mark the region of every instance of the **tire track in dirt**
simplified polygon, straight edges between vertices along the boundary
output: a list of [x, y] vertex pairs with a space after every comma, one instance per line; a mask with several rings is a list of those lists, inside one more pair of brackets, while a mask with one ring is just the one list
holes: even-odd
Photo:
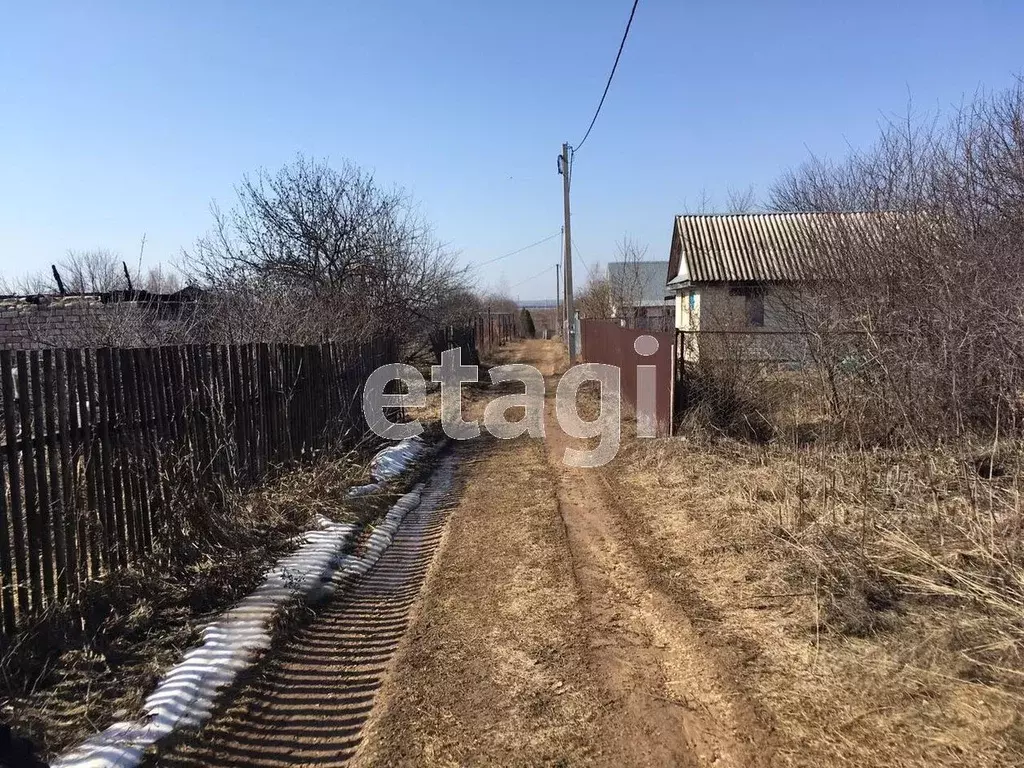
[[[444, 541], [429, 575], [423, 599], [396, 660], [394, 671], [382, 688], [363, 743], [353, 764], [361, 767], [486, 765], [517, 766], [593, 764], [621, 751], [614, 743], [621, 736], [613, 729], [603, 734], [595, 726], [604, 703], [582, 655], [586, 627], [580, 613], [554, 494], [554, 478], [547, 465], [544, 445], [538, 440], [501, 441], [484, 438], [457, 447], [467, 457], [459, 462], [463, 492], [448, 522]], [[605, 764], [625, 765], [610, 757]]]
[[337, 766], [346, 764], [358, 746], [377, 691], [408, 624], [410, 611], [420, 592], [423, 579], [444, 529], [451, 489], [454, 457], [444, 457], [425, 489], [419, 506], [408, 513], [391, 545], [363, 578], [339, 584], [339, 592], [312, 620], [270, 658], [264, 671], [242, 688], [229, 705], [197, 735], [154, 757], [150, 764], [182, 767], [205, 766]]
[[617, 727], [635, 735], [628, 765], [707, 765], [744, 766], [767, 765], [771, 762], [770, 738], [757, 715], [755, 706], [729, 682], [717, 659], [692, 626], [682, 607], [653, 585], [636, 559], [615, 494], [604, 476], [605, 469], [578, 469], [565, 466], [562, 459], [566, 446], [580, 447], [579, 442], [568, 437], [557, 424], [553, 394], [557, 379], [549, 377], [546, 416], [548, 459], [558, 478], [557, 494], [574, 571], [590, 633], [590, 660], [613, 704], [606, 713], [607, 727]]
[[487, 450], [464, 444], [462, 451], [479, 450], [479, 460], [463, 462], [465, 491], [455, 510], [416, 619], [382, 690], [355, 763], [359, 766], [468, 765], [732, 766], [765, 765], [771, 760], [767, 737], [744, 694], [728, 682], [721, 665], [689, 624], [684, 608], [651, 585], [638, 561], [613, 494], [604, 481], [603, 470], [574, 470], [562, 465], [562, 452], [571, 442], [556, 425], [552, 396], [563, 354], [556, 344], [527, 342], [514, 351], [547, 375], [546, 440], [491, 441]]

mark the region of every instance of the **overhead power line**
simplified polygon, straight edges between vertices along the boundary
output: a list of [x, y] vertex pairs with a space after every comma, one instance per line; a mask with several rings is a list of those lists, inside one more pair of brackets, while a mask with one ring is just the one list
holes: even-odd
[[534, 275], [511, 286], [510, 286], [509, 290], [511, 290], [533, 280], [542, 276], [547, 273], [556, 268], [557, 265], [551, 265], [540, 272]]
[[556, 232], [549, 236], [521, 248], [502, 255], [474, 265], [476, 267], [482, 267], [518, 254], [545, 243], [557, 237], [561, 237], [561, 232]]
[[595, 124], [608, 92], [615, 73], [626, 42], [639, 0], [634, 0], [631, 12], [611, 71], [601, 98], [596, 110], [593, 118], [582, 140], [573, 149], [574, 152], [579, 150], [583, 145], [589, 136]]
[[578, 246], [578, 245], [573, 237], [572, 242], [572, 246], [574, 250], [575, 255], [579, 258], [585, 268], [590, 271], [589, 265], [582, 255]]

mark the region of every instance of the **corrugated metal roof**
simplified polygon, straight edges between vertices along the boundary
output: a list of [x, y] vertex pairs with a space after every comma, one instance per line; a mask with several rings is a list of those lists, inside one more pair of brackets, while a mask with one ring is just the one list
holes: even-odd
[[851, 233], [870, 229], [879, 222], [879, 213], [842, 212], [838, 213], [790, 213], [683, 215], [676, 217], [669, 283], [700, 282], [762, 282], [798, 280], [805, 276], [812, 261], [836, 250], [835, 246]]

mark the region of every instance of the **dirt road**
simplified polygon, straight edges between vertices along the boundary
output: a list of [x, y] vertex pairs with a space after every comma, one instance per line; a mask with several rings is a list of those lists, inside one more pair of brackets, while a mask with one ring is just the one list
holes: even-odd
[[769, 762], [769, 738], [753, 708], [722, 673], [678, 606], [651, 585], [630, 547], [611, 487], [601, 471], [566, 468], [561, 461], [564, 448], [573, 442], [559, 430], [554, 414], [555, 369], [563, 360], [557, 344], [528, 341], [516, 350], [519, 360], [537, 365], [547, 377], [546, 439], [493, 443], [470, 465], [463, 464], [464, 491], [451, 519], [415, 620], [382, 692], [354, 764], [365, 765], [755, 765]]
[[706, 647], [683, 606], [648, 578], [609, 480], [601, 470], [575, 470], [562, 465], [562, 452], [572, 442], [557, 427], [552, 398], [562, 351], [555, 342], [530, 341], [514, 347], [508, 354], [540, 368], [547, 379], [546, 440], [481, 438], [454, 448], [455, 489], [437, 489], [437, 498], [451, 499], [451, 508], [410, 519], [399, 539], [368, 578], [332, 605], [279, 654], [257, 680], [197, 738], [159, 761], [171, 765], [707, 765], [740, 766], [768, 764], [772, 756], [771, 726], [736, 686], [713, 648]]

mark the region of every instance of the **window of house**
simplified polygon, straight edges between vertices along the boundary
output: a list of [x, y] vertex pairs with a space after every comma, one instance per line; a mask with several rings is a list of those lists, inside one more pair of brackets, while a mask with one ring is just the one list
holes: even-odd
[[746, 297], [746, 314], [748, 323], [752, 326], [759, 327], [764, 327], [764, 296], [762, 291], [758, 290], [752, 290]]
[[743, 296], [745, 303], [744, 308], [747, 324], [754, 327], [763, 327], [765, 322], [764, 317], [764, 292], [761, 286], [734, 286], [730, 288], [730, 294], [736, 296]]

